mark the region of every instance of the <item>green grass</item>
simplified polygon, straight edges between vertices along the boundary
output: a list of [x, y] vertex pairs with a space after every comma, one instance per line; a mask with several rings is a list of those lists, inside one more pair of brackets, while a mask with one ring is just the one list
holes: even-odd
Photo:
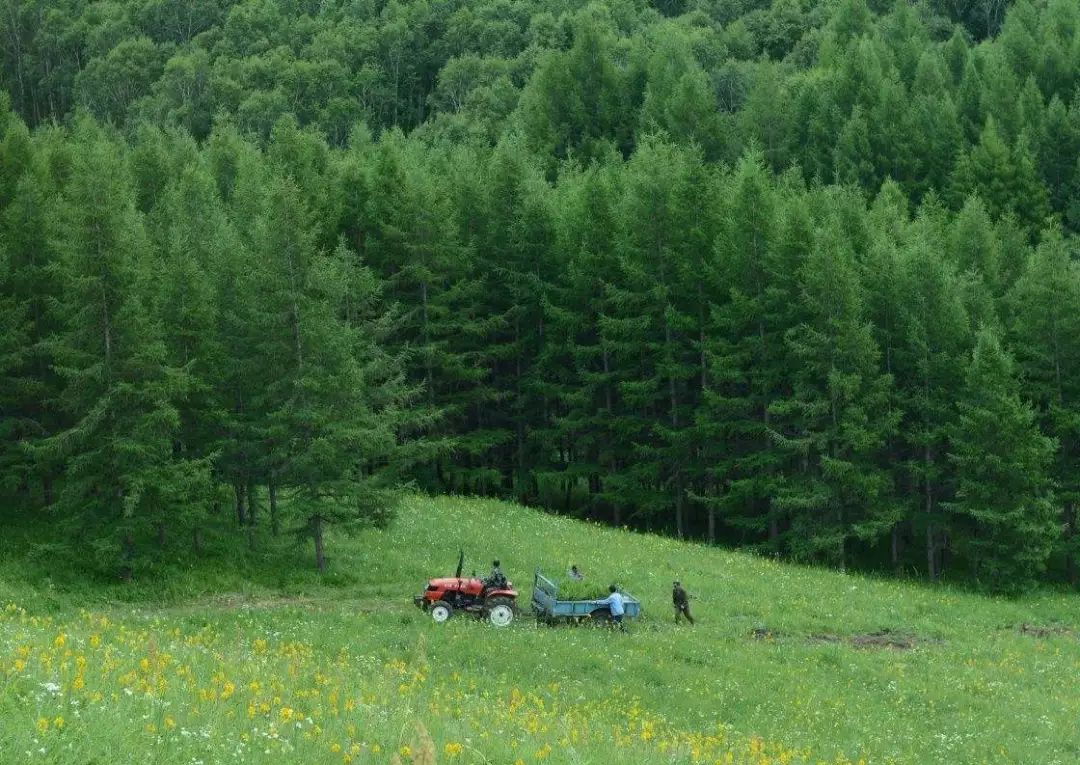
[[[219, 547], [199, 568], [185, 568], [179, 555], [131, 587], [93, 579], [47, 552], [30, 557], [15, 533], [0, 550], [0, 763], [392, 762], [535, 763], [843, 762], [892, 763], [1074, 763], [1080, 760], [1080, 641], [1069, 629], [1080, 622], [1080, 597], [1049, 592], [1017, 601], [992, 599], [949, 589], [840, 574], [553, 517], [494, 501], [410, 497], [390, 530], [329, 539], [330, 572], [322, 578], [310, 571], [309, 550], [265, 542], [261, 552], [230, 555]], [[436, 626], [408, 602], [430, 576], [452, 574], [459, 546], [467, 551], [466, 569], [483, 573], [496, 556], [526, 602], [537, 566], [560, 580], [571, 563], [579, 563], [591, 583], [615, 581], [644, 602], [646, 616], [625, 635], [592, 628], [538, 626], [526, 617], [504, 631], [464, 618]], [[685, 583], [699, 625], [673, 625], [669, 588], [674, 577]], [[912, 649], [857, 647], [854, 639], [886, 629], [913, 643]], [[1062, 629], [1039, 637], [1020, 630], [1024, 624]]]

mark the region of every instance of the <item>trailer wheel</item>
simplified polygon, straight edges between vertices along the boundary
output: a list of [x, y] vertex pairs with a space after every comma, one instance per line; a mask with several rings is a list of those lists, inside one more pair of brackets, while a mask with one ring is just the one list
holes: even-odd
[[437, 601], [431, 605], [429, 612], [434, 622], [439, 623], [443, 623], [449, 620], [453, 614], [453, 607], [448, 603], [444, 601]]

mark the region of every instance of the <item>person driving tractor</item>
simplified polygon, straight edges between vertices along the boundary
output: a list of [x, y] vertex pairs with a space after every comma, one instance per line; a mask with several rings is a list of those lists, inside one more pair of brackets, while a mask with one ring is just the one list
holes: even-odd
[[504, 588], [507, 584], [507, 580], [501, 569], [500, 561], [496, 559], [492, 564], [493, 568], [488, 578], [484, 580], [485, 588], [490, 589]]

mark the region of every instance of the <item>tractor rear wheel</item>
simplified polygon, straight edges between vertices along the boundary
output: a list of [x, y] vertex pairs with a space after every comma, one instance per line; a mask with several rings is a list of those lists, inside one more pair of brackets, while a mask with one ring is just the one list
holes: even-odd
[[515, 615], [514, 601], [510, 598], [504, 597], [495, 597], [488, 600], [486, 604], [486, 610], [489, 622], [496, 627], [505, 627], [512, 623]]
[[437, 601], [431, 605], [429, 611], [432, 618], [436, 623], [442, 623], [448, 621], [453, 614], [453, 607], [448, 603], [444, 601]]

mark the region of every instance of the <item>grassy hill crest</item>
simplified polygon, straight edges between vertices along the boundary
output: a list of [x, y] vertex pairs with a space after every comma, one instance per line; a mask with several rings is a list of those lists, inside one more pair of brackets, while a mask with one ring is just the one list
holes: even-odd
[[[392, 762], [605, 763], [609, 762], [882, 763], [1072, 762], [1080, 748], [1075, 725], [1080, 696], [1065, 680], [1080, 667], [1078, 598], [1048, 593], [1014, 601], [795, 566], [748, 555], [588, 524], [494, 501], [409, 497], [390, 529], [330, 539], [330, 572], [322, 581], [301, 568], [306, 551], [268, 544], [231, 565], [223, 558], [197, 570], [160, 572], [161, 590], [59, 580], [36, 582], [35, 563], [6, 550], [0, 572], [0, 760], [36, 762], [97, 762], [153, 756], [153, 762]], [[478, 572], [497, 556], [527, 603], [535, 568], [560, 576], [575, 562], [592, 578], [617, 581], [644, 601], [647, 616], [625, 635], [589, 628], [545, 628], [524, 617], [504, 631], [464, 618], [437, 626], [407, 602], [428, 577], [451, 573], [461, 546]], [[695, 628], [673, 625], [668, 589], [676, 576], [688, 586], [699, 623]]]

